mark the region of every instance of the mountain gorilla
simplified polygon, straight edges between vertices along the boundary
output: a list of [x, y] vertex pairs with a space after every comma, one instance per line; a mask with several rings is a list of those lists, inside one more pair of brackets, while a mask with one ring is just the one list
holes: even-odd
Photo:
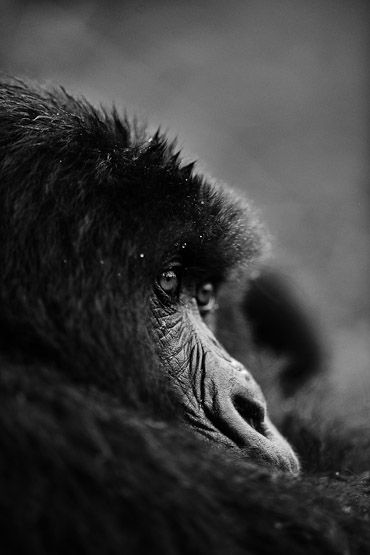
[[[194, 173], [192, 165], [183, 166], [173, 148], [159, 132], [152, 137], [125, 120], [71, 97], [64, 90], [50, 91], [9, 79], [0, 87], [0, 251], [1, 261], [0, 302], [0, 524], [2, 553], [133, 553], [314, 553], [364, 553], [370, 547], [369, 508], [368, 438], [352, 447], [360, 474], [344, 477], [339, 460], [334, 477], [299, 476], [299, 462], [292, 448], [269, 420], [264, 396], [248, 370], [231, 357], [215, 339], [217, 294], [226, 280], [239, 286], [238, 277], [264, 249], [263, 230], [248, 205]], [[295, 418], [290, 428], [301, 449], [346, 453], [345, 468], [351, 470], [350, 446], [339, 449], [307, 430], [301, 433]]]

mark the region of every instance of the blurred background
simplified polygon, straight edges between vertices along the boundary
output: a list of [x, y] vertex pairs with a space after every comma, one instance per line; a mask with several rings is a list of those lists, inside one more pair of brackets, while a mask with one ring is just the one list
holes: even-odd
[[146, 119], [152, 128], [160, 124], [173, 137], [177, 136], [186, 160], [199, 160], [198, 169], [226, 182], [252, 199], [259, 208], [274, 238], [276, 262], [312, 313], [325, 338], [331, 380], [335, 391], [331, 402], [334, 413], [343, 409], [355, 419], [360, 415], [370, 420], [370, 327], [369, 264], [370, 229], [369, 210], [369, 178], [367, 157], [368, 101], [367, 79], [369, 24], [369, 2], [357, 0], [282, 0], [176, 1], [53, 1], [0, 0], [0, 71], [63, 85], [74, 94], [82, 94], [94, 103], [111, 104]]

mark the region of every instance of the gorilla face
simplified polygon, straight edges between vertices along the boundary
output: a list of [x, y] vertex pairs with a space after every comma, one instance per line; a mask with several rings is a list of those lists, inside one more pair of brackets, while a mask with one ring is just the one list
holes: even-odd
[[298, 460], [289, 445], [273, 425], [267, 414], [266, 402], [261, 390], [248, 370], [240, 363], [231, 357], [216, 339], [213, 331], [216, 326], [216, 287], [210, 280], [200, 284], [186, 271], [180, 262], [170, 264], [160, 273], [155, 285], [155, 293], [151, 299], [152, 323], [152, 333], [157, 345], [158, 354], [172, 385], [176, 390], [184, 411], [185, 419], [191, 427], [204, 436], [220, 444], [241, 448], [244, 456], [248, 458], [276, 468], [297, 474], [299, 470]]

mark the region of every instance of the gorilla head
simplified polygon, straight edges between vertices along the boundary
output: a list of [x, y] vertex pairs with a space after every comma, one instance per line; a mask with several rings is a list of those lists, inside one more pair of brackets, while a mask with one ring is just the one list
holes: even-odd
[[84, 101], [76, 101], [63, 91], [46, 91], [16, 81], [3, 84], [0, 90], [0, 173], [1, 239], [0, 253], [2, 264], [0, 293], [1, 311], [1, 350], [7, 359], [39, 372], [46, 367], [88, 395], [97, 390], [106, 394], [118, 405], [168, 421], [181, 422], [204, 437], [231, 449], [240, 448], [244, 457], [297, 474], [299, 466], [295, 454], [269, 420], [263, 395], [250, 373], [224, 350], [213, 334], [216, 327], [216, 294], [222, 283], [257, 256], [264, 245], [259, 224], [250, 209], [239, 200], [193, 173], [192, 166], [182, 166], [174, 150], [159, 133], [150, 137], [113, 113], [97, 111]]

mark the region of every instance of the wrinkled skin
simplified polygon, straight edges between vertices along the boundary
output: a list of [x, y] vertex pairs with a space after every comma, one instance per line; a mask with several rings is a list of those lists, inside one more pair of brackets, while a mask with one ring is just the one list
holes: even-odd
[[248, 370], [240, 363], [231, 357], [217, 340], [211, 328], [215, 328], [215, 308], [203, 312], [198, 306], [194, 287], [190, 288], [182, 288], [177, 298], [168, 303], [159, 286], [159, 294], [154, 295], [151, 302], [152, 318], [154, 319], [153, 332], [158, 348], [158, 354], [167, 372], [184, 408], [185, 419], [191, 427], [210, 440], [232, 447], [236, 446], [242, 450], [243, 456], [268, 466], [295, 474], [299, 473], [299, 462], [291, 447], [274, 426], [267, 415], [266, 401], [260, 388]]

